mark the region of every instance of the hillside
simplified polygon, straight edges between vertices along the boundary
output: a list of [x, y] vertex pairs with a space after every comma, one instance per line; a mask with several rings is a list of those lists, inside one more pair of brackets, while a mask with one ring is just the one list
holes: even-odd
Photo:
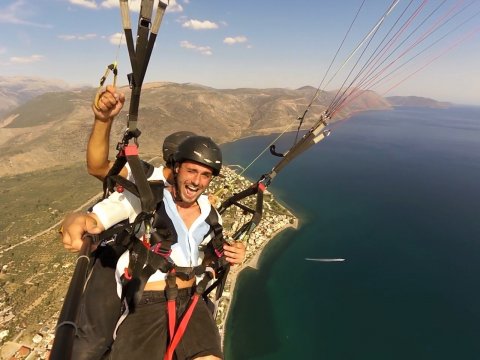
[[452, 104], [447, 102], [442, 102], [429, 98], [414, 96], [392, 96], [384, 98], [393, 106], [399, 106], [418, 107], [441, 108], [448, 108]]
[[46, 92], [63, 91], [71, 88], [69, 85], [62, 81], [39, 78], [15, 76], [16, 77], [4, 77], [0, 76], [0, 114], [3, 114], [13, 109], [35, 97]]
[[[197, 133], [211, 136], [216, 141], [222, 143], [244, 137], [284, 131], [288, 125], [293, 125], [292, 130], [296, 128], [296, 120], [310, 101], [315, 91], [313, 87], [304, 87], [296, 90], [275, 88], [269, 89], [216, 89], [194, 84], [160, 83], [151, 83], [143, 85], [139, 124], [142, 134], [139, 139], [141, 153], [146, 156], [158, 155], [162, 138], [174, 131], [187, 129]], [[0, 117], [0, 176], [18, 174], [59, 165], [64, 166], [84, 160], [86, 144], [93, 119], [90, 107], [95, 94], [95, 88], [73, 91], [49, 92], [32, 99]], [[365, 110], [391, 108], [383, 98], [372, 92], [366, 92], [350, 104], [339, 114], [338, 118], [344, 118], [350, 113]], [[126, 126], [126, 116], [129, 105], [129, 88], [121, 88], [127, 97], [127, 101], [112, 130], [112, 154], [116, 142], [120, 140]], [[333, 93], [323, 92], [314, 103], [305, 122], [306, 126], [313, 123], [331, 100]]]

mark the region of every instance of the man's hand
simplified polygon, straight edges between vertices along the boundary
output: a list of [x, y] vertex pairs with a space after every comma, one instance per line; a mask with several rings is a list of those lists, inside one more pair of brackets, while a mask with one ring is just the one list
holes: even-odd
[[232, 264], [242, 264], [245, 259], [246, 252], [246, 248], [243, 242], [237, 241], [232, 244], [233, 245], [228, 245], [226, 242], [223, 247], [224, 249], [224, 254], [226, 258], [227, 261]]
[[122, 93], [116, 93], [116, 86], [108, 85], [105, 90], [99, 97], [97, 102], [92, 105], [92, 108], [96, 119], [103, 121], [106, 121], [114, 118], [119, 113], [123, 106], [125, 101], [125, 95]]
[[82, 237], [85, 233], [98, 234], [102, 232], [104, 228], [99, 222], [97, 217], [93, 214], [72, 213], [66, 216], [59, 231], [62, 236], [62, 241], [65, 249], [71, 252], [77, 252], [80, 250], [83, 243]]

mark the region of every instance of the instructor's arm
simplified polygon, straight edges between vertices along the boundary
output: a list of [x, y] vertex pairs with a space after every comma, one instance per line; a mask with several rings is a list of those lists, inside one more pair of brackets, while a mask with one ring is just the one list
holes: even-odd
[[[87, 167], [89, 174], [95, 176], [102, 181], [114, 163], [108, 159], [109, 153], [110, 137], [111, 127], [115, 116], [119, 113], [123, 106], [125, 101], [125, 97], [123, 93], [117, 93], [115, 86], [107, 86], [106, 89], [99, 98], [97, 103], [92, 106], [93, 113], [95, 118], [92, 130], [87, 147]], [[127, 171], [124, 167], [119, 174], [125, 177], [127, 176]]]

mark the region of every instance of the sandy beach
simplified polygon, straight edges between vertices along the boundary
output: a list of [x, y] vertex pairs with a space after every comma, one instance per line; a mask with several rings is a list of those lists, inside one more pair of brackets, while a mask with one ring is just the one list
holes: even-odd
[[275, 237], [285, 230], [289, 228], [297, 229], [299, 224], [299, 220], [290, 213], [290, 214], [294, 219], [293, 223], [289, 223], [277, 230], [270, 236], [254, 251], [250, 257], [247, 257], [246, 261], [242, 264], [231, 268], [229, 274], [230, 281], [230, 285], [229, 289], [231, 296], [230, 300], [227, 305], [224, 312], [225, 316], [221, 323], [223, 330], [221, 334], [222, 338], [222, 343], [225, 336], [225, 327], [230, 311], [230, 307], [233, 301], [235, 292], [236, 281], [238, 276], [243, 269], [248, 268], [252, 268], [257, 269], [258, 262], [263, 251], [267, 244], [271, 241], [275, 239]]
[[240, 268], [239, 266], [239, 270], [235, 275], [235, 277], [237, 276], [238, 272], [242, 270], [243, 268], [248, 267], [255, 268], [256, 270], [258, 263], [258, 261], [266, 245], [271, 241], [279, 234], [288, 228], [298, 229], [298, 220], [296, 217], [293, 224], [288, 224], [274, 232], [270, 238], [266, 241], [256, 250], [254, 255], [249, 259], [248, 258]]

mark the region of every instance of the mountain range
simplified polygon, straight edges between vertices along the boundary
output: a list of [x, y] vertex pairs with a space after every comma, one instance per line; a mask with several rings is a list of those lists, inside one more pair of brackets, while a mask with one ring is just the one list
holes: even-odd
[[[282, 132], [289, 126], [292, 131], [298, 127], [298, 116], [302, 114], [314, 95], [316, 88], [308, 86], [297, 89], [272, 88], [264, 89], [243, 88], [235, 89], [219, 89], [188, 83], [183, 84], [164, 82], [143, 84], [138, 125], [143, 134], [139, 137], [141, 155], [152, 156], [160, 154], [163, 137], [174, 131], [187, 130], [211, 137], [219, 143], [233, 141], [244, 137]], [[2, 88], [0, 108], [0, 176], [20, 174], [61, 165], [68, 165], [85, 160], [85, 149], [93, 120], [91, 105], [97, 89], [91, 88], [74, 89], [62, 82], [37, 79], [0, 77]], [[335, 121], [345, 118], [354, 112], [392, 108], [392, 103], [372, 91], [366, 91], [336, 114]], [[305, 118], [304, 129], [314, 123], [335, 96], [336, 92], [320, 92]], [[127, 98], [124, 108], [115, 121], [112, 130], [111, 159], [113, 156], [116, 142], [120, 140], [126, 128], [130, 88], [120, 88]]]
[[0, 115], [9, 111], [35, 97], [44, 93], [49, 92], [63, 91], [72, 89], [72, 87], [63, 81], [59, 80], [22, 76], [6, 77], [0, 76]]

